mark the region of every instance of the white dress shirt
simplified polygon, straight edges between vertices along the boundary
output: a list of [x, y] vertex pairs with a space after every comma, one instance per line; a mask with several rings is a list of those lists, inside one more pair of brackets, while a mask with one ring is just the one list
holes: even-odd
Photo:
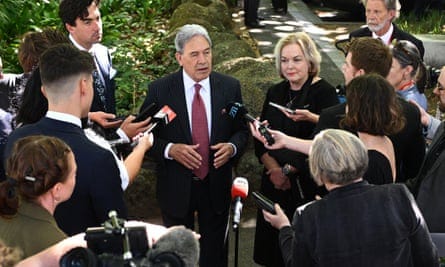
[[373, 32], [372, 33], [372, 37], [376, 39], [379, 38], [380, 38], [385, 45], [390, 45], [391, 43], [391, 37], [393, 33], [394, 29], [392, 22], [390, 26], [390, 27], [386, 33], [384, 35], [380, 36], [379, 36]]

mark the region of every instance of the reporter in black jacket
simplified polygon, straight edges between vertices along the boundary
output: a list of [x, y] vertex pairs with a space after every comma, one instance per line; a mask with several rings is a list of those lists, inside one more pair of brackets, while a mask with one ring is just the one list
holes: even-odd
[[309, 156], [309, 162], [311, 173], [317, 183], [325, 186], [330, 193], [324, 198], [300, 207], [295, 213], [292, 225], [278, 204], [275, 204], [276, 216], [263, 210], [264, 218], [280, 231], [279, 236], [282, 253], [286, 266], [440, 266], [436, 248], [432, 242], [428, 229], [413, 197], [405, 186], [401, 184], [371, 185], [361, 178], [367, 168], [368, 157], [366, 148], [357, 136], [342, 130], [328, 129], [317, 135], [312, 145]]

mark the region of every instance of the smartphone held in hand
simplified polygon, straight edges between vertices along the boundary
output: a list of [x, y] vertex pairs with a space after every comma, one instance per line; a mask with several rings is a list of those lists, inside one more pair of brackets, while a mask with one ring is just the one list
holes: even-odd
[[296, 111], [288, 108], [284, 106], [277, 104], [273, 102], [269, 102], [269, 105], [279, 109], [280, 110], [284, 111], [290, 114], [295, 115], [296, 113]]

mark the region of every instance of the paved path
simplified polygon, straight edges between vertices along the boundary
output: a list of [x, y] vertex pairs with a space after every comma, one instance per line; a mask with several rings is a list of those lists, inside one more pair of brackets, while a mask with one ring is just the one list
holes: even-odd
[[309, 34], [316, 43], [322, 55], [321, 76], [335, 86], [343, 82], [343, 78], [340, 69], [344, 59], [343, 54], [334, 47], [335, 38], [339, 38], [347, 33], [351, 30], [359, 27], [361, 23], [341, 23], [323, 22], [300, 0], [290, 0], [288, 6], [288, 14], [284, 15], [278, 15], [273, 12], [270, 1], [260, 0], [259, 14], [266, 18], [262, 22], [266, 27], [262, 29], [249, 29], [251, 36], [256, 39], [261, 53], [263, 57], [273, 58], [273, 50], [275, 45], [280, 38], [290, 33], [298, 31], [304, 31]]

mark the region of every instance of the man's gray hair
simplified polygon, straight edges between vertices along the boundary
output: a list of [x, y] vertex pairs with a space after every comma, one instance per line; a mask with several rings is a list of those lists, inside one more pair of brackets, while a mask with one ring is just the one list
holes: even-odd
[[211, 48], [212, 44], [212, 43], [208, 33], [206, 29], [202, 26], [197, 24], [187, 24], [183, 26], [178, 30], [178, 31], [175, 38], [175, 44], [176, 52], [178, 52], [182, 54], [184, 49], [185, 44], [192, 38], [196, 36], [201, 36], [205, 38], [208, 42]]
[[[395, 15], [392, 19], [391, 21], [393, 21], [400, 17], [400, 13], [401, 5], [399, 1], [400, 0], [379, 0], [382, 1], [387, 9], [388, 10], [393, 10], [395, 11]], [[361, 0], [366, 10], [366, 4], [368, 0]]]
[[[384, 2], [385, 6], [388, 10], [394, 10], [398, 12], [399, 12], [401, 8], [401, 4], [400, 4], [399, 0], [380, 0]], [[366, 7], [366, 5], [368, 0], [361, 0], [362, 4]]]
[[315, 136], [309, 155], [309, 164], [311, 173], [316, 181], [327, 182], [337, 185], [346, 185], [357, 179], [362, 177], [368, 166], [368, 154], [367, 149], [360, 139], [356, 136], [344, 130], [333, 129], [329, 129], [321, 132]]

